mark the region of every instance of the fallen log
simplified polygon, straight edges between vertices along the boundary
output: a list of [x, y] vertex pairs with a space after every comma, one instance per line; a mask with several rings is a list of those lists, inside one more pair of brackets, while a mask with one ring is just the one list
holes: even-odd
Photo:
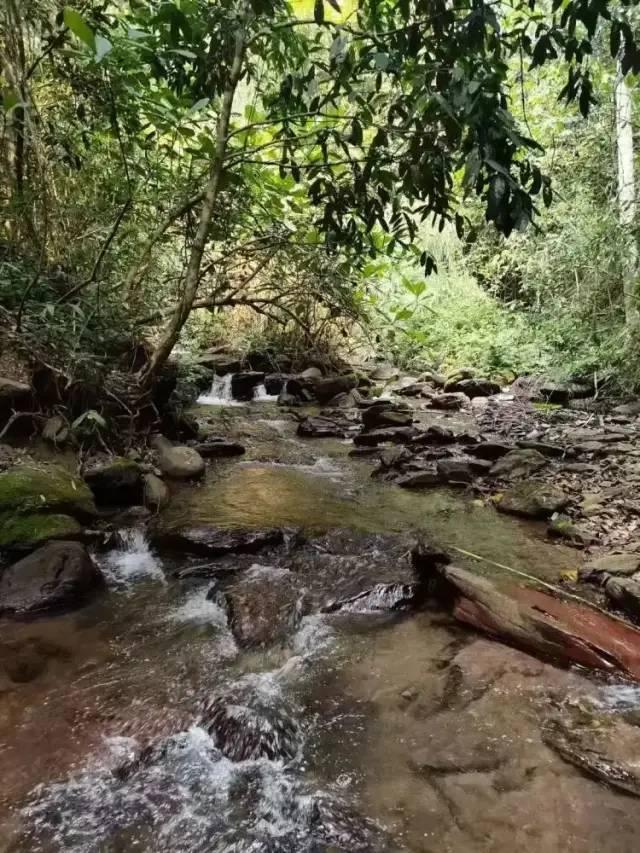
[[453, 600], [452, 609], [453, 615], [457, 620], [520, 648], [567, 665], [576, 664], [610, 673], [619, 673], [640, 682], [640, 631], [598, 610], [561, 599], [535, 589], [511, 585], [498, 588], [486, 578], [457, 567], [445, 565], [437, 567], [437, 572], [445, 582], [442, 592], [446, 592], [446, 600]]

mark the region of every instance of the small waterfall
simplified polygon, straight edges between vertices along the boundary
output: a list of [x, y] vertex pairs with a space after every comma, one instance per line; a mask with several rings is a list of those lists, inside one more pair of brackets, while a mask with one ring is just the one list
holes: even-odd
[[210, 391], [206, 394], [199, 396], [197, 403], [207, 405], [232, 406], [243, 405], [233, 398], [231, 387], [233, 378], [232, 374], [227, 374], [223, 376], [214, 375]]
[[111, 585], [122, 588], [130, 586], [137, 581], [144, 579], [156, 580], [166, 585], [166, 579], [160, 562], [151, 550], [143, 530], [135, 528], [126, 528], [119, 531], [118, 536], [120, 543], [118, 547], [107, 553], [102, 562], [106, 578]]
[[267, 393], [266, 386], [262, 383], [255, 387], [254, 392], [254, 396], [253, 398], [255, 402], [276, 402], [278, 399], [278, 395], [270, 395]]

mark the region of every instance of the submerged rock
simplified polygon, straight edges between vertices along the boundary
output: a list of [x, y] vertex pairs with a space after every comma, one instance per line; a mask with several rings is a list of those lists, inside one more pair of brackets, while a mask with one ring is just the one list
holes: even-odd
[[18, 614], [75, 606], [84, 602], [91, 592], [99, 588], [103, 582], [102, 576], [82, 544], [75, 542], [55, 542], [44, 546], [3, 571], [0, 577], [0, 611]]
[[243, 647], [266, 646], [285, 639], [299, 622], [303, 612], [303, 603], [293, 575], [288, 570], [275, 567], [254, 565], [246, 576], [220, 595], [226, 608], [231, 629], [238, 644]]
[[204, 458], [213, 458], [237, 456], [245, 454], [245, 447], [238, 442], [221, 437], [211, 437], [198, 444], [195, 449]]
[[297, 756], [301, 743], [301, 732], [293, 716], [272, 696], [263, 696], [257, 691], [247, 698], [242, 694], [238, 696], [232, 691], [228, 694], [219, 695], [206, 702], [198, 723], [210, 734], [219, 750], [229, 759], [236, 762], [261, 759], [292, 761]]
[[143, 477], [139, 464], [132, 460], [124, 457], [117, 457], [107, 462], [96, 466], [84, 473], [84, 480], [89, 486], [97, 502], [106, 506], [116, 506], [139, 505], [143, 498]]
[[158, 435], [153, 437], [151, 443], [158, 455], [158, 464], [163, 473], [174, 479], [191, 479], [199, 477], [204, 473], [205, 467], [204, 460], [194, 448], [183, 446], [173, 446], [164, 436]]
[[560, 488], [548, 483], [532, 481], [525, 481], [505, 491], [497, 502], [497, 508], [500, 512], [537, 519], [544, 519], [549, 517], [566, 506], [569, 500], [567, 496]]
[[390, 583], [381, 583], [370, 589], [349, 598], [327, 604], [321, 610], [327, 613], [344, 612], [355, 613], [369, 613], [398, 611], [412, 609], [422, 603], [421, 588], [420, 584]]
[[211, 557], [223, 556], [232, 553], [254, 553], [266, 548], [282, 544], [284, 537], [283, 531], [278, 529], [231, 529], [205, 525], [174, 529], [159, 528], [151, 534], [154, 544], [175, 550]]

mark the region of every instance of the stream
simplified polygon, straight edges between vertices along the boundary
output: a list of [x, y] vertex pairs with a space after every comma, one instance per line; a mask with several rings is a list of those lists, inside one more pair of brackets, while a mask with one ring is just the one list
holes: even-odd
[[[328, 603], [353, 596], [378, 584], [411, 580], [409, 552], [420, 532], [446, 549], [461, 548], [545, 578], [580, 565], [577, 551], [546, 541], [536, 524], [518, 522], [455, 490], [408, 491], [371, 479], [372, 460], [350, 457], [351, 441], [298, 439], [295, 422], [265, 395], [249, 405], [225, 405], [224, 394], [202, 397], [195, 413], [211, 433], [237, 439], [248, 448], [244, 457], [210, 462], [203, 482], [177, 488], [162, 521], [169, 525], [206, 523], [223, 527], [285, 529], [284, 544], [258, 553], [224, 556], [216, 578], [199, 576], [200, 559], [154, 549], [143, 527], [123, 527], [114, 548], [94, 553], [109, 585], [106, 593], [80, 611], [38, 621], [2, 623], [0, 702], [0, 851], [188, 853], [509, 853], [522, 847], [529, 853], [631, 853], [639, 848], [640, 814], [636, 798], [604, 786], [565, 761], [544, 742], [543, 729], [550, 712], [564, 703], [596, 703], [608, 721], [640, 712], [640, 692], [634, 687], [555, 667], [462, 628], [437, 608], [408, 613], [377, 610], [375, 596], [335, 613], [322, 612]], [[296, 593], [295, 619], [283, 622], [270, 643], [245, 648], [232, 633], [219, 593], [240, 588], [260, 598], [272, 598], [277, 619], [280, 596]], [[483, 572], [487, 566], [460, 558], [460, 564]]]

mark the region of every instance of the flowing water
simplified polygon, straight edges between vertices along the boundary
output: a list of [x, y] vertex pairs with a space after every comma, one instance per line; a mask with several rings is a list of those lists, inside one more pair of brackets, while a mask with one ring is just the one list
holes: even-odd
[[[81, 611], [28, 623], [3, 622], [0, 646], [0, 764], [1, 790], [0, 851], [141, 853], [384, 853], [508, 853], [523, 846], [527, 853], [629, 853], [638, 849], [640, 812], [634, 799], [604, 787], [561, 760], [542, 740], [541, 729], [550, 710], [567, 698], [595, 703], [609, 717], [638, 713], [640, 696], [635, 686], [599, 683], [576, 671], [563, 671], [460, 628], [439, 611], [387, 613], [389, 583], [405, 583], [412, 578], [406, 554], [417, 533], [548, 578], [578, 565], [577, 552], [544, 541], [538, 528], [501, 516], [461, 491], [408, 492], [371, 480], [372, 463], [348, 457], [349, 444], [335, 440], [305, 442], [295, 437], [295, 424], [269, 403], [231, 407], [223, 387], [216, 388], [196, 412], [215, 434], [226, 434], [248, 445], [245, 458], [211, 463], [203, 484], [177, 488], [164, 523], [290, 528], [286, 545], [260, 554], [223, 558], [223, 580], [175, 577], [199, 561], [181, 555], [156, 552], [142, 529], [123, 529], [113, 550], [95, 555], [107, 578], [107, 592]], [[282, 600], [296, 603], [280, 634], [266, 646], [245, 648], [233, 634], [222, 592], [238, 593], [271, 608], [274, 620], [282, 619]], [[341, 612], [323, 613], [324, 606], [344, 597], [355, 600]]]

